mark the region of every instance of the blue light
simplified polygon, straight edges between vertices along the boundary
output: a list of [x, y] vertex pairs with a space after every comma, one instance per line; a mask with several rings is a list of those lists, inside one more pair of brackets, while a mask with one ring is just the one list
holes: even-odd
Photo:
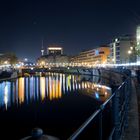
[[99, 99], [100, 98], [98, 93], [96, 91], [95, 94], [96, 99]]
[[99, 50], [95, 50], [95, 54], [96, 56], [99, 55]]

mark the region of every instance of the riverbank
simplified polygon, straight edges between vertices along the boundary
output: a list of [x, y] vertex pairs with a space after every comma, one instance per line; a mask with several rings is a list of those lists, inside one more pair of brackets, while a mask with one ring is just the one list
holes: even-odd
[[15, 79], [19, 77], [16, 71], [15, 71], [11, 73], [6, 74], [8, 73], [5, 74], [7, 75], [0, 75], [0, 82], [3, 81], [5, 81]]

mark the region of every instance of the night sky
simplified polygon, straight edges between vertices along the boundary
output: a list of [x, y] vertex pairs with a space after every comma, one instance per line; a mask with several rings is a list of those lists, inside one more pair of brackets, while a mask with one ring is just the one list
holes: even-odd
[[140, 23], [140, 2], [135, 0], [111, 0], [49, 0], [1, 0], [0, 3], [0, 53], [13, 52], [20, 58], [28, 58], [32, 61], [39, 57], [41, 54], [40, 52], [42, 39], [44, 40], [44, 44], [45, 50], [49, 44], [57, 44], [62, 45], [64, 49], [64, 53], [71, 55], [76, 54], [83, 50], [88, 49], [95, 48], [103, 44], [107, 44], [114, 38], [126, 34], [130, 34], [135, 35], [136, 26]]

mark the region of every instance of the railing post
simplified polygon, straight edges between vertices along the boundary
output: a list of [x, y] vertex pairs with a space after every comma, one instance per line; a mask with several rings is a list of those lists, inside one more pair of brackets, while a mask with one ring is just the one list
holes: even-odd
[[119, 108], [119, 92], [117, 91], [113, 99], [113, 115], [114, 127], [115, 127], [113, 140], [119, 140], [120, 136], [120, 132], [119, 128], [120, 124]]
[[99, 140], [102, 140], [102, 108], [101, 111], [99, 115]]
[[126, 101], [125, 108], [126, 114], [125, 119], [126, 117], [125, 127], [129, 126], [128, 125], [128, 116], [129, 104], [130, 100], [131, 86], [131, 78], [128, 78], [128, 79], [125, 86], [125, 97]]
[[128, 104], [129, 96], [128, 98], [129, 94], [128, 91], [129, 93], [129, 81], [127, 80], [124, 86], [126, 87], [124, 87], [125, 101], [125, 121], [124, 119], [125, 122], [124, 127], [127, 127], [128, 125]]

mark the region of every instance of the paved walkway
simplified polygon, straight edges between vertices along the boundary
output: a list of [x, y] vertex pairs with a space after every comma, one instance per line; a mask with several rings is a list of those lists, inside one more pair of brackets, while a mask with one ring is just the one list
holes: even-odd
[[128, 126], [125, 131], [125, 133], [122, 139], [123, 140], [139, 140], [139, 125], [140, 127], [139, 123], [140, 115], [139, 116], [140, 112], [140, 84], [138, 84], [136, 78], [133, 78], [132, 81], [132, 91], [130, 104], [130, 108], [128, 114]]

